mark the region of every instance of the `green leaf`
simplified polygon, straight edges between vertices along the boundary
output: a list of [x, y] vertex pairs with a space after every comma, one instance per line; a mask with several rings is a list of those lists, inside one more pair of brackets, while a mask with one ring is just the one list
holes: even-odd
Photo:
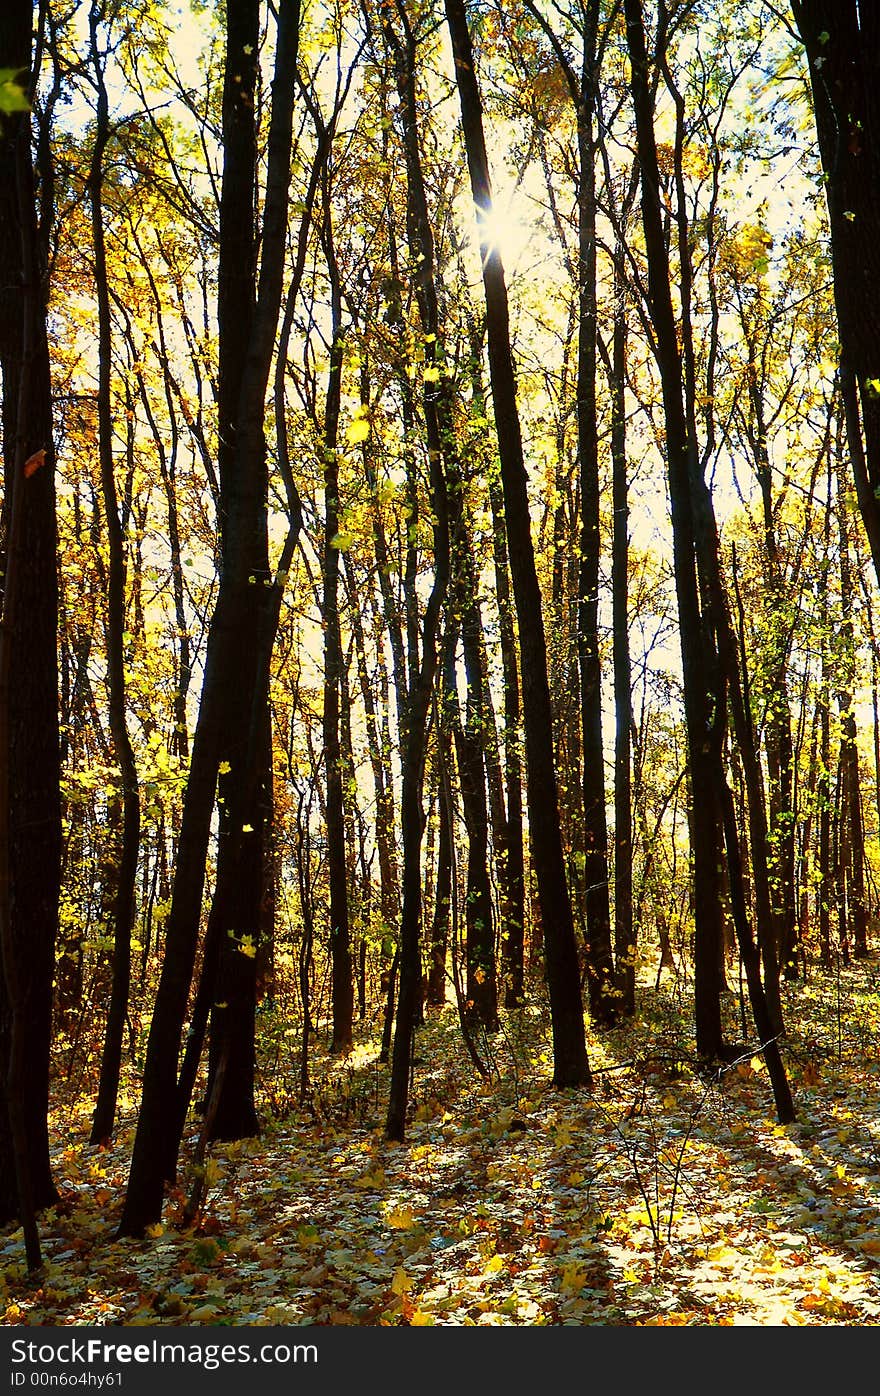
[[30, 111], [30, 105], [25, 88], [19, 79], [20, 70], [12, 68], [0, 68], [0, 112]]

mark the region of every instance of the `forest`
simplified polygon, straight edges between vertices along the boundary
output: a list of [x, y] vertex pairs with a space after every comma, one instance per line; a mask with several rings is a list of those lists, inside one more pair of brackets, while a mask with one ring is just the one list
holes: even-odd
[[878, 1325], [880, 1317], [880, 9], [854, 0], [121, 0], [5, 0], [0, 7], [0, 354], [3, 460], [0, 566], [0, 1310], [7, 1325]]

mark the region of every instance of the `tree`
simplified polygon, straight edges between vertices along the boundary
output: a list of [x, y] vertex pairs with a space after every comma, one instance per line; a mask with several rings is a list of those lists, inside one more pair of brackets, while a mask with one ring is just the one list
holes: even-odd
[[543, 922], [545, 954], [554, 1038], [554, 1084], [560, 1087], [590, 1085], [591, 1075], [586, 1050], [573, 921], [560, 833], [544, 625], [531, 535], [527, 483], [510, 340], [507, 292], [500, 250], [486, 235], [486, 222], [492, 211], [492, 191], [483, 131], [482, 108], [466, 11], [463, 0], [446, 0], [446, 13], [452, 45], [462, 116], [462, 125], [480, 242], [485, 297], [489, 367], [501, 467], [509, 558], [519, 630], [528, 791], [529, 826]]
[[[299, 15], [298, 0], [285, 0], [279, 7], [260, 268], [257, 281], [253, 206], [256, 172], [256, 96], [260, 8], [258, 0], [232, 0], [227, 9], [224, 97], [224, 176], [221, 200], [219, 317], [221, 325], [219, 415], [223, 571], [207, 647], [205, 674], [184, 805], [162, 971], [147, 1047], [142, 1100], [121, 1232], [137, 1235], [160, 1216], [164, 1181], [174, 1175], [184, 1112], [177, 1098], [177, 1065], [184, 1015], [196, 956], [208, 841], [218, 779], [222, 809], [217, 881], [207, 935], [228, 952], [250, 963], [258, 932], [265, 833], [265, 740], [270, 656], [284, 579], [272, 580], [267, 568], [265, 402], [282, 294]], [[239, 1013], [226, 1009], [228, 1033], [237, 1034], [242, 1073], [233, 1102], [235, 1130], [252, 1127], [252, 1079], [253, 988], [240, 963], [229, 968], [228, 980], [218, 971], [220, 989], [234, 989]], [[222, 1088], [235, 1090], [227, 1059], [235, 1049], [228, 1036]], [[215, 1115], [215, 1129], [228, 1127]]]
[[[0, 111], [0, 263], [5, 269], [0, 292], [0, 363], [3, 379], [2, 425], [4, 456], [4, 579], [15, 579], [14, 603], [4, 594], [5, 744], [0, 760], [6, 767], [5, 854], [8, 877], [4, 942], [13, 961], [0, 983], [0, 1075], [22, 1117], [18, 1126], [26, 1141], [27, 1179], [34, 1207], [48, 1206], [57, 1198], [49, 1160], [48, 1124], [53, 965], [58, 918], [61, 858], [60, 759], [57, 641], [58, 597], [56, 562], [55, 462], [49, 349], [46, 330], [49, 252], [53, 217], [53, 167], [45, 144], [38, 192], [31, 152], [32, 126], [31, 106], [45, 34], [41, 23], [32, 48], [33, 7], [28, 0], [13, 0], [0, 14], [0, 67], [17, 76], [11, 91], [13, 109]], [[6, 1111], [0, 1113], [0, 1221], [15, 1217], [20, 1208], [11, 1125]], [[17, 494], [19, 517], [13, 534], [12, 509]], [[51, 102], [40, 113], [43, 123], [51, 120]]]
[[131, 943], [140, 838], [141, 813], [137, 769], [127, 722], [124, 645], [126, 570], [123, 532], [119, 507], [114, 461], [113, 437], [111, 296], [105, 244], [103, 186], [105, 153], [110, 136], [109, 107], [102, 55], [100, 51], [101, 9], [92, 3], [89, 16], [90, 54], [96, 90], [96, 124], [89, 179], [98, 322], [98, 442], [105, 523], [108, 543], [107, 615], [107, 658], [109, 723], [120, 774], [122, 813], [121, 842], [114, 894], [112, 982], [98, 1095], [92, 1127], [91, 1142], [99, 1143], [111, 1135], [115, 1118], [123, 1040], [131, 976]]
[[600, 515], [599, 434], [597, 406], [598, 332], [597, 314], [596, 149], [595, 130], [601, 60], [599, 41], [599, 0], [584, 7], [578, 30], [581, 52], [578, 72], [561, 42], [534, 6], [529, 6], [547, 34], [564, 75], [575, 111], [577, 138], [578, 299], [577, 304], [577, 440], [581, 512], [577, 612], [577, 644], [580, 685], [583, 817], [584, 821], [584, 878], [586, 890], [587, 975], [591, 1011], [599, 1022], [609, 1027], [616, 1021], [618, 1000], [612, 955], [608, 844], [606, 816], [599, 637], [599, 583], [601, 548]]
[[427, 728], [438, 664], [440, 619], [450, 577], [450, 542], [448, 488], [444, 467], [444, 442], [449, 447], [453, 431], [449, 383], [443, 378], [433, 233], [428, 209], [419, 144], [414, 65], [416, 42], [408, 12], [401, 2], [394, 7], [405, 36], [403, 45], [398, 40], [389, 15], [383, 25], [383, 34], [395, 58], [395, 77], [401, 101], [401, 126], [406, 165], [407, 237], [414, 270], [414, 290], [425, 346], [422, 399], [428, 458], [434, 574], [421, 621], [421, 644], [411, 630], [408, 684], [401, 727], [403, 769], [401, 786], [402, 900], [399, 973], [400, 985], [391, 1064], [391, 1078], [385, 1130], [388, 1139], [404, 1139], [415, 1026], [421, 1006], [421, 853], [424, 819], [422, 800]]
[[[744, 706], [727, 604], [721, 581], [716, 522], [697, 447], [689, 309], [690, 266], [680, 172], [678, 193], [679, 249], [682, 276], [685, 364], [680, 353], [660, 199], [660, 177], [641, 0], [625, 0], [624, 5], [641, 176], [642, 214], [648, 269], [650, 310], [656, 337], [655, 351], [662, 384], [668, 478], [672, 512], [674, 560], [681, 643], [692, 794], [696, 928], [695, 975], [704, 977], [704, 992], [695, 984], [698, 1049], [711, 1056], [725, 1055], [717, 1003], [721, 942], [718, 864], [707, 861], [719, 821], [723, 832], [733, 916], [754, 1017], [770, 1074], [780, 1121], [794, 1119], [794, 1108], [776, 1038], [781, 1027], [761, 983], [759, 952], [749, 927], [733, 798], [723, 769], [722, 754], [729, 692], [739, 750], [744, 760], [754, 764], [755, 754]], [[752, 868], [766, 850], [758, 820], [763, 811], [753, 783], [750, 800]], [[766, 904], [761, 942], [770, 990], [778, 992]], [[661, 63], [668, 64], [661, 35]], [[669, 18], [661, 6], [661, 29]], [[677, 140], [681, 143], [680, 101]]]
[[850, 0], [792, 0], [792, 13], [807, 56], [828, 209], [835, 298], [841, 350], [840, 374], [848, 441], [859, 505], [876, 573], [880, 579], [880, 344], [880, 277], [877, 264], [880, 229], [880, 152], [870, 135], [880, 120], [880, 18], [875, 7]]

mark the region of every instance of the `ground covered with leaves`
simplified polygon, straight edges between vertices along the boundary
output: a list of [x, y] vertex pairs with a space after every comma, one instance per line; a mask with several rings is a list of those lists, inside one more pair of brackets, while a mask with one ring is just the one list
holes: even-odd
[[194, 1118], [182, 1160], [180, 1187], [169, 1197], [163, 1222], [143, 1241], [115, 1240], [134, 1130], [133, 1094], [112, 1147], [87, 1146], [91, 1099], [63, 1100], [52, 1123], [60, 1204], [40, 1219], [46, 1265], [35, 1282], [26, 1277], [21, 1230], [0, 1233], [5, 1324], [248, 1325], [354, 1324], [359, 1325], [873, 1325], [880, 1320], [880, 977], [869, 965], [785, 988], [789, 1028], [784, 1049], [798, 1108], [797, 1124], [779, 1127], [763, 1063], [747, 1056], [723, 1071], [702, 1072], [691, 1056], [687, 1001], [675, 983], [642, 992], [640, 1024], [590, 1038], [594, 1090], [559, 1092], [551, 1088], [546, 1006], [537, 1003], [505, 1016], [502, 1032], [481, 1046], [491, 1079], [482, 1081], [463, 1051], [455, 1010], [450, 1008], [420, 1029], [411, 1125], [405, 1145], [388, 1144], [381, 1133], [388, 1074], [370, 1037], [345, 1064], [317, 1056], [309, 1108], [299, 1103], [295, 1063], [274, 1049], [266, 1056], [261, 1138], [213, 1148], [206, 1161], [202, 1204], [194, 1224], [181, 1221], [194, 1180]]

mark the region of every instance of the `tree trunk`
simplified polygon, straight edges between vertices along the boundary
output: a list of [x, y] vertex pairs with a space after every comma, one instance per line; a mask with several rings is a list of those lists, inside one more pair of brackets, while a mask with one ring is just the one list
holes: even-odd
[[631, 755], [631, 736], [633, 720], [628, 607], [628, 576], [629, 558], [625, 391], [626, 340], [626, 307], [621, 248], [619, 249], [615, 269], [615, 303], [612, 350], [611, 403], [612, 505], [613, 509], [612, 552], [613, 661], [615, 712], [615, 736], [614, 937], [617, 978], [622, 1013], [630, 1017], [635, 1011], [635, 978], [637, 950], [633, 908], [632, 766]]
[[824, 175], [830, 225], [834, 291], [841, 350], [841, 387], [844, 399], [847, 435], [859, 505], [875, 569], [880, 580], [880, 394], [876, 385], [880, 379], [880, 153], [874, 134], [880, 127], [880, 10], [862, 0], [792, 0], [791, 8], [808, 58], [818, 139]]
[[[57, 540], [51, 384], [45, 313], [47, 296], [45, 251], [51, 233], [51, 164], [42, 169], [43, 224], [37, 227], [29, 113], [15, 112], [0, 116], [0, 320], [0, 363], [3, 381], [4, 529], [8, 549], [14, 484], [26, 461], [44, 462], [24, 483], [15, 574], [17, 591], [13, 612], [5, 616], [7, 655], [7, 762], [8, 934], [19, 967], [16, 1005], [0, 978], [0, 1080], [8, 1080], [13, 1029], [20, 1048], [13, 1061], [13, 1075], [19, 1074], [29, 1187], [35, 1208], [51, 1205], [57, 1198], [49, 1162], [48, 1118], [53, 969], [60, 885], [61, 839], [57, 634], [58, 611]], [[0, 65], [29, 81], [34, 11], [30, 0], [11, 0], [0, 8]], [[7, 1112], [0, 1111], [0, 1224], [20, 1213], [14, 1149]]]
[[451, 36], [472, 194], [477, 213], [486, 307], [489, 365], [500, 459], [511, 573], [519, 628], [527, 768], [529, 823], [544, 933], [545, 956], [553, 1032], [554, 1084], [561, 1087], [590, 1084], [572, 912], [566, 882], [553, 751], [553, 731], [541, 597], [532, 542], [527, 483], [510, 340], [508, 303], [504, 272], [498, 248], [486, 242], [484, 218], [491, 212], [492, 195], [483, 130], [481, 101], [474, 66], [474, 58], [463, 0], [446, 0], [446, 15]]
[[386, 1136], [394, 1141], [404, 1139], [415, 1026], [422, 1012], [421, 931], [422, 897], [421, 854], [424, 820], [422, 790], [426, 756], [427, 724], [438, 663], [438, 638], [441, 612], [449, 584], [451, 560], [445, 453], [453, 448], [454, 432], [449, 380], [444, 374], [437, 295], [434, 241], [429, 215], [420, 157], [414, 83], [415, 45], [404, 5], [399, 1], [395, 10], [404, 29], [405, 43], [400, 42], [388, 16], [382, 30], [395, 60], [406, 160], [407, 225], [408, 246], [415, 270], [415, 293], [424, 337], [425, 363], [422, 399], [430, 472], [434, 576], [422, 619], [420, 648], [416, 626], [415, 550], [408, 553], [410, 612], [408, 617], [409, 681], [403, 738], [401, 809], [403, 857], [399, 993], [392, 1056]]
[[[494, 586], [498, 609], [499, 638], [501, 653], [504, 721], [504, 772], [506, 803], [506, 861], [508, 909], [502, 924], [502, 975], [506, 1007], [515, 1007], [524, 999], [525, 892], [522, 772], [520, 745], [520, 685], [510, 581], [502, 485], [493, 459], [489, 467], [488, 489], [492, 519]], [[470, 369], [474, 410], [479, 418], [485, 418], [486, 402], [481, 370], [482, 336], [472, 323], [470, 337]]]
[[[220, 236], [220, 465], [223, 518], [223, 562], [219, 594], [209, 631], [202, 694], [183, 809], [165, 953], [147, 1047], [141, 1107], [120, 1233], [137, 1236], [161, 1216], [163, 1183], [175, 1173], [180, 1136], [176, 1063], [197, 949], [207, 850], [219, 774], [223, 814], [218, 855], [218, 887], [239, 885], [231, 875], [240, 854], [245, 858], [239, 892], [249, 903], [218, 908], [243, 960], [259, 935], [265, 787], [259, 763], [268, 701], [269, 663], [283, 585], [281, 575], [272, 587], [266, 568], [266, 461], [263, 431], [266, 392], [280, 308], [286, 235], [295, 66], [299, 31], [299, 0], [280, 0], [259, 283], [255, 304], [254, 208], [256, 156], [255, 99], [259, 46], [259, 0], [229, 0], [227, 7], [227, 50], [223, 105], [224, 163]], [[228, 1062], [223, 1084], [242, 1080]], [[230, 874], [220, 867], [225, 851]]]
[[690, 455], [697, 447], [689, 438], [682, 396], [683, 368], [670, 290], [669, 267], [660, 201], [660, 182], [654, 126], [654, 109], [640, 0], [624, 0], [641, 176], [643, 222], [648, 260], [650, 309], [657, 339], [656, 355], [661, 378], [666, 434], [667, 465], [673, 529], [673, 560], [678, 608], [691, 785], [692, 809], [701, 813], [690, 821], [693, 868], [693, 898], [695, 925], [695, 1015], [698, 1052], [710, 1058], [723, 1055], [719, 969], [722, 925], [717, 808], [713, 751], [720, 748], [723, 699], [707, 648], [698, 590], [695, 553], [696, 541], [690, 478]]
[[329, 929], [332, 993], [332, 1052], [346, 1054], [351, 1050], [353, 1038], [354, 991], [349, 918], [343, 769], [340, 739], [340, 690], [343, 662], [338, 597], [339, 565], [339, 486], [337, 450], [342, 378], [343, 340], [339, 270], [336, 261], [329, 197], [329, 182], [325, 179], [322, 242], [330, 279], [331, 295], [332, 338], [324, 426], [324, 525], [322, 622], [324, 640], [323, 733], [326, 792], [326, 826], [329, 891]]
[[124, 643], [126, 566], [124, 537], [118, 502], [113, 453], [113, 419], [111, 393], [112, 327], [104, 232], [103, 160], [110, 133], [108, 99], [99, 47], [98, 13], [94, 6], [90, 14], [90, 55], [98, 94], [95, 136], [89, 181], [98, 324], [98, 448], [108, 548], [107, 605], [107, 663], [108, 717], [121, 784], [122, 828], [112, 912], [113, 938], [112, 981], [97, 1099], [89, 1142], [96, 1144], [112, 1136], [114, 1124], [131, 975], [131, 942], [135, 911], [135, 890], [140, 839], [140, 795], [134, 755], [127, 724]]
[[850, 561], [845, 499], [842, 492], [839, 474], [837, 495], [842, 621], [840, 635], [842, 680], [837, 697], [841, 723], [841, 759], [844, 769], [845, 806], [841, 816], [846, 826], [846, 845], [848, 852], [848, 908], [853, 950], [855, 958], [864, 958], [868, 955], [864, 832], [862, 818], [859, 757], [856, 719], [854, 710], [855, 648], [852, 607], [853, 584]]

